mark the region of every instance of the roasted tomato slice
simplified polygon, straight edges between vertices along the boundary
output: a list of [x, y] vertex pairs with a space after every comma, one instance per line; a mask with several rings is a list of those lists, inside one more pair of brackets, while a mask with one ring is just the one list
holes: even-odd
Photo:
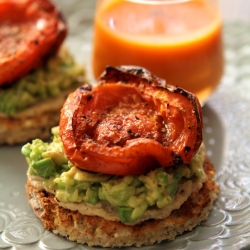
[[135, 175], [144, 174], [158, 167], [164, 167], [173, 166], [180, 163], [189, 163], [202, 142], [202, 124], [201, 107], [196, 97], [192, 94], [174, 86], [166, 85], [164, 81], [154, 76], [146, 70], [141, 68], [134, 68], [122, 66], [118, 68], [108, 67], [96, 86], [92, 88], [88, 86], [83, 86], [70, 94], [62, 109], [60, 123], [60, 134], [68, 159], [82, 169], [106, 174], [127, 175]]
[[50, 1], [46, 0], [0, 0], [0, 86], [4, 84], [9, 84], [23, 76], [33, 69], [35, 69], [40, 66], [49, 55], [55, 53], [65, 38], [67, 31], [66, 25], [60, 13]]

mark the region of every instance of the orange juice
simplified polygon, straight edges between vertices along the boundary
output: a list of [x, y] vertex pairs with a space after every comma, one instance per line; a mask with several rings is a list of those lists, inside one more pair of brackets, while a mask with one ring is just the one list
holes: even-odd
[[164, 79], [169, 83], [186, 89], [196, 94], [203, 103], [219, 83], [223, 69], [223, 52], [221, 31], [222, 27], [220, 15], [215, 1], [211, 0], [158, 0], [154, 1], [146, 0], [105, 0], [98, 3], [96, 12], [94, 30], [93, 56], [92, 65], [94, 76], [97, 77], [104, 71], [107, 65], [117, 66], [122, 65], [133, 65], [145, 67], [154, 74]]

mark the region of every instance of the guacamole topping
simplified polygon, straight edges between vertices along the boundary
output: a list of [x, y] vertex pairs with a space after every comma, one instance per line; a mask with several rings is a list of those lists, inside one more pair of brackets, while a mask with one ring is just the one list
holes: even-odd
[[59, 51], [59, 53], [51, 58], [40, 68], [31, 72], [21, 79], [16, 81], [9, 86], [3, 87], [0, 88], [0, 113], [11, 116], [37, 103], [38, 102], [50, 97], [56, 96], [62, 92], [69, 89], [74, 89], [78, 86], [82, 85], [85, 79], [85, 70], [83, 66], [76, 63], [73, 58], [67, 50], [64, 48]]
[[203, 174], [203, 164], [205, 153], [203, 144], [189, 165], [180, 164], [179, 166], [164, 168], [158, 168], [144, 175], [136, 176], [119, 176], [94, 173], [81, 170], [69, 162], [65, 154], [59, 134], [59, 127], [52, 128], [53, 141], [49, 143], [36, 139], [22, 147], [22, 154], [26, 156], [29, 163], [28, 175], [44, 177], [43, 186], [48, 189], [54, 190], [56, 199], [61, 202], [70, 203], [79, 203], [83, 202], [89, 204], [94, 205], [101, 201], [106, 201], [115, 207], [122, 222], [127, 223], [134, 222], [139, 218], [151, 207], [162, 208], [173, 203], [180, 181], [184, 179], [202, 178]]

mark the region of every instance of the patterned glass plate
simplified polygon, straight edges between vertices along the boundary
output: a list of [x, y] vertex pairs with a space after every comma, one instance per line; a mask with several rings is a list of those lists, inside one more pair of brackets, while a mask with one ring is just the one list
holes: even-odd
[[[190, 232], [177, 237], [173, 242], [164, 242], [148, 247], [143, 247], [142, 250], [186, 249], [190, 250], [201, 249], [244, 249], [250, 246], [250, 196], [249, 192], [250, 184], [250, 132], [249, 128], [250, 122], [250, 24], [244, 23], [227, 23], [224, 27], [224, 34], [226, 65], [223, 79], [221, 84], [203, 108], [204, 130], [204, 141], [207, 148], [207, 153], [215, 165], [217, 172], [216, 178], [221, 187], [221, 193], [213, 211], [210, 215], [208, 220]], [[90, 247], [70, 242], [43, 229], [42, 225], [34, 215], [28, 204], [25, 191], [27, 164], [20, 152], [21, 146], [8, 147], [3, 145], [0, 149], [0, 249], [21, 250], [69, 249], [74, 250], [90, 250], [101, 249], [97, 247]], [[66, 43], [78, 61], [84, 63], [90, 73], [90, 64], [92, 25], [95, 1], [91, 0], [56, 0], [66, 15], [70, 30]], [[133, 250], [138, 248], [127, 248]]]

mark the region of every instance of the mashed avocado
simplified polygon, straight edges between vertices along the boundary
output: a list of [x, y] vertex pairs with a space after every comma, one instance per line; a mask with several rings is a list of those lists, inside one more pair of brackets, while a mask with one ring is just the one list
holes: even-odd
[[0, 112], [10, 116], [15, 114], [46, 98], [55, 96], [59, 94], [63, 91], [69, 89], [74, 89], [78, 86], [82, 85], [85, 79], [85, 71], [83, 67], [75, 63], [72, 56], [68, 52], [66, 49], [61, 49], [58, 54], [48, 60], [44, 66], [38, 69], [31, 72], [21, 79], [12, 84], [12, 85], [0, 88]]
[[120, 217], [122, 222], [132, 222], [140, 218], [149, 207], [153, 206], [161, 208], [172, 203], [180, 181], [184, 178], [188, 179], [193, 178], [201, 178], [203, 174], [204, 149], [203, 145], [189, 165], [181, 164], [175, 167], [163, 168], [158, 168], [145, 175], [135, 176], [118, 176], [93, 173], [81, 170], [68, 161], [64, 151], [62, 143], [60, 139], [58, 127], [52, 128], [53, 140], [50, 144], [37, 139], [33, 140], [32, 144], [28, 143], [22, 147], [22, 154], [27, 157], [29, 164], [28, 174], [33, 175], [37, 175], [45, 178], [43, 185], [47, 188], [55, 191], [55, 198], [62, 202], [77, 202], [75, 203], [85, 202], [94, 205], [99, 201], [103, 200], [107, 201], [115, 207]]

